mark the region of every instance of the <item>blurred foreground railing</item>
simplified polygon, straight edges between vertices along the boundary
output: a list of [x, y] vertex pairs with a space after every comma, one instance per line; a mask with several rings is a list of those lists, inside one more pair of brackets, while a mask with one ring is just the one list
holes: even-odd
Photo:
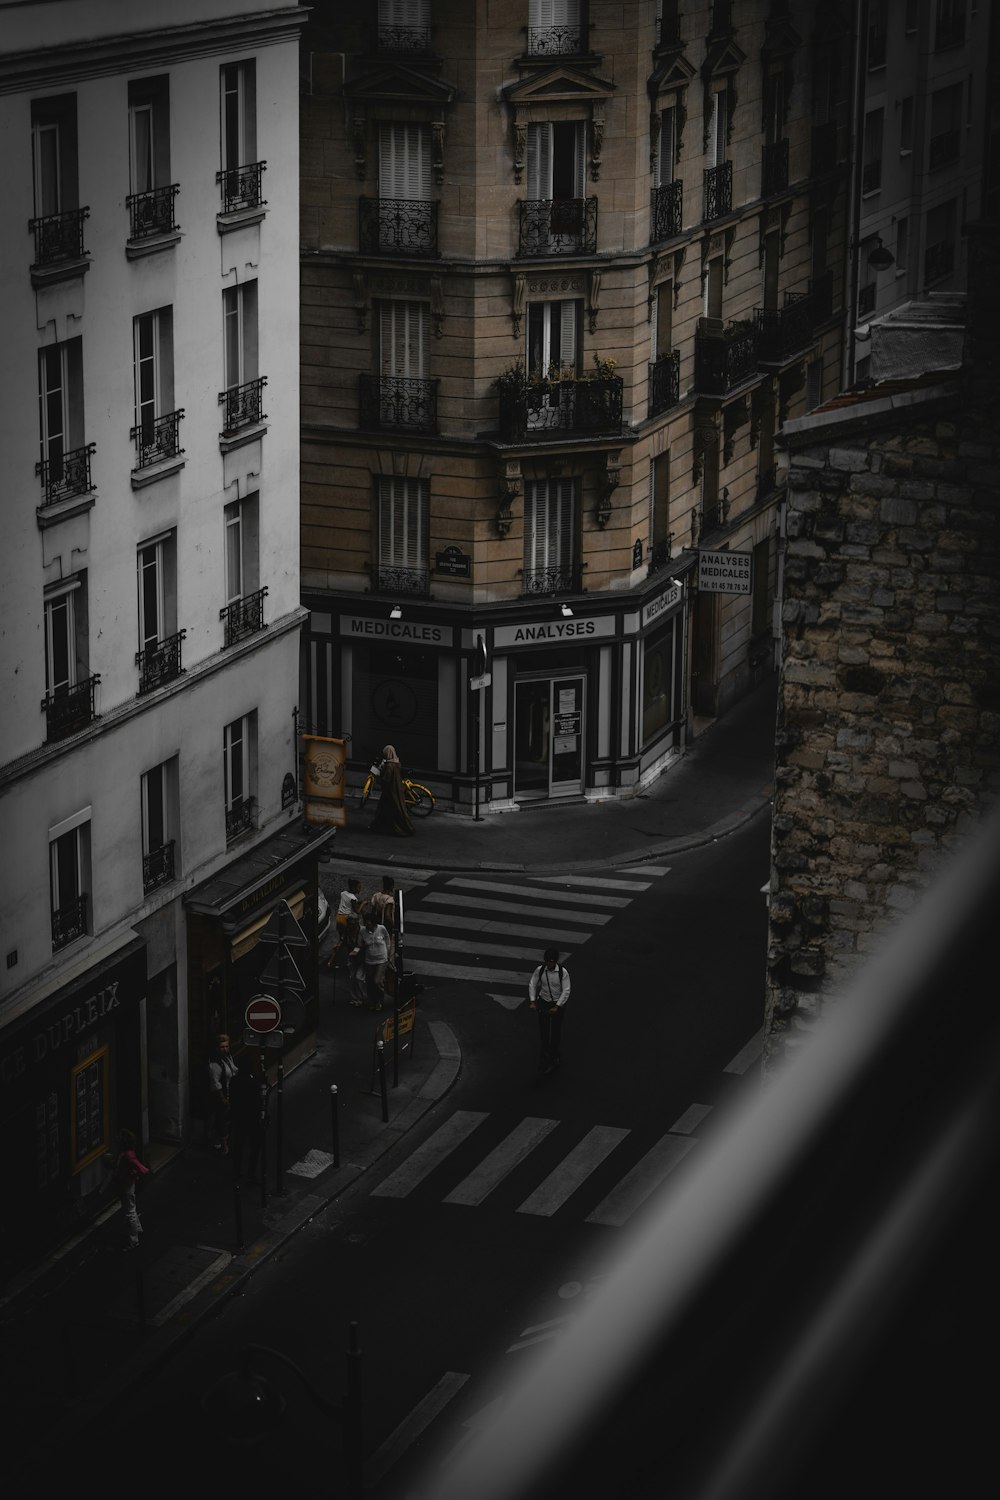
[[996, 1193], [1000, 1053], [993, 938], [1000, 905], [1000, 822], [995, 818], [975, 834], [814, 1030], [801, 1032], [802, 1050], [686, 1160], [661, 1207], [616, 1252], [605, 1283], [555, 1345], [511, 1387], [498, 1375], [496, 1413], [447, 1464], [406, 1480], [405, 1494], [432, 1500], [565, 1500], [589, 1493], [647, 1500], [828, 1500], [852, 1496], [976, 1493], [976, 1473], [991, 1465], [993, 1377], [977, 1373], [998, 1332]]

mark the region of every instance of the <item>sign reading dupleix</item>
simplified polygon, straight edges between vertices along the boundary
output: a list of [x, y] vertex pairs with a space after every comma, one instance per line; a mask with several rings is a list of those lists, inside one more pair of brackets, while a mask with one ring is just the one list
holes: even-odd
[[745, 594], [752, 593], [752, 552], [713, 551], [699, 550], [698, 586], [700, 591]]

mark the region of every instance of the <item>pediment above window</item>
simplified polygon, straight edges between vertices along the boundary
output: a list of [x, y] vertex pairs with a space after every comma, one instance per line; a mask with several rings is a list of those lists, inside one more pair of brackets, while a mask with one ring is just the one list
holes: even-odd
[[420, 69], [393, 62], [389, 62], [369, 70], [344, 84], [344, 94], [352, 103], [370, 106], [387, 105], [397, 110], [400, 105], [422, 106], [441, 109], [453, 103], [458, 93], [457, 86], [435, 77]]
[[647, 82], [647, 92], [654, 104], [664, 96], [686, 88], [696, 74], [696, 69], [681, 51], [669, 57], [663, 58], [659, 65], [650, 76]]
[[565, 102], [583, 105], [610, 98], [617, 86], [612, 82], [582, 70], [563, 65], [550, 68], [505, 87], [502, 92], [506, 102], [516, 110], [529, 109], [534, 105]]
[[802, 40], [787, 18], [769, 18], [765, 30], [765, 37], [761, 51], [763, 57], [770, 61], [776, 61], [793, 56], [802, 44]]
[[733, 75], [746, 60], [746, 55], [732, 37], [726, 37], [718, 40], [710, 45], [701, 69], [702, 76], [704, 80], [716, 79]]

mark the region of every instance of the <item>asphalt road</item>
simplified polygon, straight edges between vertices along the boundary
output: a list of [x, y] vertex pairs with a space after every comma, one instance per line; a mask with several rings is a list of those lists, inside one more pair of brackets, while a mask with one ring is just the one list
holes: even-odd
[[[161, 1480], [216, 1471], [230, 1483], [288, 1480], [294, 1473], [343, 1495], [343, 1426], [309, 1394], [335, 1401], [344, 1391], [349, 1324], [357, 1322], [363, 1349], [365, 1484], [376, 1500], [433, 1500], [434, 1476], [529, 1362], [567, 1324], [613, 1266], [616, 1245], [684, 1169], [723, 1110], [757, 1085], [753, 1061], [762, 1023], [766, 921], [761, 887], [768, 876], [768, 822], [761, 818], [721, 843], [689, 851], [647, 873], [533, 882], [520, 876], [513, 895], [471, 891], [454, 877], [430, 875], [409, 888], [407, 942], [440, 971], [422, 999], [422, 1014], [447, 1020], [462, 1042], [463, 1068], [457, 1085], [396, 1150], [310, 1225], [166, 1365], [119, 1413], [120, 1459]], [[517, 994], [549, 932], [561, 924], [573, 985], [558, 1072], [538, 1076], [535, 1018]], [[274, 1349], [301, 1368], [302, 1380], [278, 1356], [260, 1356], [260, 1368], [288, 1397], [280, 1433], [263, 1434], [263, 1407], [249, 1417], [226, 1407], [226, 1387], [213, 1390], [248, 1342]], [[528, 909], [524, 920], [502, 919], [499, 933], [484, 930], [497, 911], [465, 905], [470, 900], [517, 902]], [[454, 950], [459, 918], [471, 918], [491, 956]], [[486, 979], [464, 977], [479, 961], [491, 971]], [[153, 1456], [146, 1441], [154, 1426], [161, 1439]]]

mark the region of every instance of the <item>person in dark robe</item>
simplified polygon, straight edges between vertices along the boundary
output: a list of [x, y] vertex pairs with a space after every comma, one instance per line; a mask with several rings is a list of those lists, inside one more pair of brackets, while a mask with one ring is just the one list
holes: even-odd
[[383, 749], [383, 758], [380, 773], [380, 798], [371, 827], [374, 832], [403, 836], [413, 835], [414, 827], [405, 802], [400, 761], [393, 746], [387, 744]]

